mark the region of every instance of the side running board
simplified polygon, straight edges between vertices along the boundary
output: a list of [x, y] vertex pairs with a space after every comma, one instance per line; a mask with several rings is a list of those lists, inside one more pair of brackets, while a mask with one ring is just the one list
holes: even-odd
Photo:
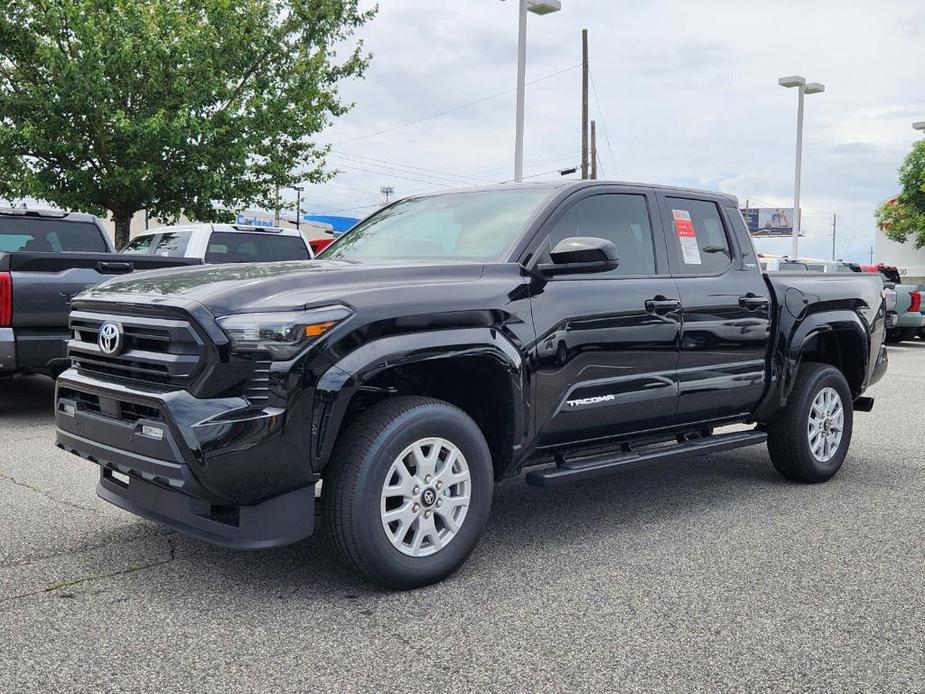
[[654, 450], [638, 453], [622, 451], [608, 456], [601, 456], [564, 461], [555, 467], [532, 471], [526, 473], [526, 483], [536, 486], [557, 486], [570, 482], [591, 479], [650, 463], [665, 462], [687, 457], [697, 456], [764, 443], [768, 437], [765, 432], [752, 430], [710, 436], [676, 444], [660, 447]]

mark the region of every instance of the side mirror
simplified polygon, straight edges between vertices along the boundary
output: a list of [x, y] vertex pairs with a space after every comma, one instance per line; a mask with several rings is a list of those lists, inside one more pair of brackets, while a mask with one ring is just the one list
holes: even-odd
[[591, 237], [573, 237], [564, 239], [557, 244], [550, 253], [552, 263], [538, 265], [538, 270], [545, 275], [553, 275], [606, 272], [615, 269], [619, 264], [619, 257], [615, 244], [608, 240]]

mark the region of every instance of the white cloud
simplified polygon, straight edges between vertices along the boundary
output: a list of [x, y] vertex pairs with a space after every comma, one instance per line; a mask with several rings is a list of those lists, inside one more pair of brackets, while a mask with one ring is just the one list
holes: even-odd
[[[925, 95], [920, 88], [925, 71], [925, 15], [901, 0], [826, 2], [822, 0], [700, 3], [658, 1], [564, 0], [562, 13], [528, 19], [528, 80], [535, 80], [580, 62], [579, 29], [589, 28], [591, 69], [601, 108], [592, 95], [590, 112], [599, 122], [599, 150], [607, 177], [720, 189], [767, 204], [786, 205], [792, 197], [796, 94], [776, 86], [778, 76], [796, 73], [826, 83], [826, 93], [807, 97], [803, 189], [805, 252], [820, 255], [830, 254], [829, 230], [832, 211], [841, 219], [839, 256], [865, 261], [874, 232], [873, 211], [896, 187], [896, 169], [916, 136], [910, 121], [925, 118]], [[516, 1], [382, 0], [379, 16], [362, 33], [374, 57], [366, 79], [345, 86], [344, 94], [358, 106], [323, 135], [343, 157], [329, 162], [344, 170], [336, 185], [312, 187], [309, 205], [316, 211], [375, 204], [380, 184], [394, 185], [397, 196], [471, 180], [459, 176], [501, 181], [512, 177], [514, 96], [511, 92], [439, 117], [363, 139], [354, 139], [513, 88], [515, 76]], [[577, 163], [579, 156], [579, 71], [575, 69], [528, 86], [525, 150], [527, 176]], [[382, 160], [358, 163], [356, 156]], [[779, 251], [774, 241], [760, 244]]]

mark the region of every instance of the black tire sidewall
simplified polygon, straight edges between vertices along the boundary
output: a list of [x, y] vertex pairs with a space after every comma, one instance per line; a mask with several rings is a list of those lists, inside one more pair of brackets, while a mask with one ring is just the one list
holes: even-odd
[[[807, 396], [796, 406], [795, 419], [797, 424], [796, 433], [799, 443], [797, 449], [801, 465], [820, 481], [831, 478], [841, 467], [849, 450], [853, 429], [853, 412], [851, 391], [842, 374], [833, 367], [826, 366], [817, 370], [812, 376], [807, 386]], [[807, 433], [807, 426], [812, 404], [819, 392], [826, 387], [832, 387], [839, 395], [844, 413], [843, 432], [837, 451], [829, 461], [821, 462], [812, 453]]]
[[[493, 471], [489, 449], [479, 429], [469, 417], [454, 407], [435, 403], [429, 406], [417, 407], [396, 418], [376, 438], [375, 443], [367, 453], [359, 473], [351, 510], [361, 531], [357, 535], [358, 551], [368, 559], [367, 565], [383, 583], [400, 588], [422, 585], [440, 580], [454, 571], [462, 564], [477, 542], [487, 521], [492, 501]], [[442, 549], [430, 556], [414, 557], [403, 554], [390, 543], [382, 526], [380, 512], [382, 488], [391, 465], [402, 451], [417, 440], [431, 437], [444, 438], [458, 447], [465, 458], [470, 472], [470, 504], [464, 521], [457, 535]]]

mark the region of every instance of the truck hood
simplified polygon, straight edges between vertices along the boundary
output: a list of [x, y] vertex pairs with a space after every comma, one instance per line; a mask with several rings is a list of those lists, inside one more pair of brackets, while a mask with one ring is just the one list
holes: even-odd
[[[123, 300], [136, 302], [143, 297], [150, 297], [152, 303], [170, 303], [170, 299], [190, 300], [202, 304], [215, 316], [251, 312], [297, 310], [307, 307], [340, 301], [350, 303], [362, 295], [374, 292], [381, 298], [395, 290], [409, 288], [472, 282], [482, 277], [483, 265], [469, 262], [418, 262], [372, 263], [349, 261], [322, 260], [318, 261], [294, 261], [253, 264], [208, 265], [191, 268], [176, 268], [147, 272], [105, 282], [84, 293], [78, 298], [111, 302]], [[415, 291], [416, 296], [427, 293]]]

